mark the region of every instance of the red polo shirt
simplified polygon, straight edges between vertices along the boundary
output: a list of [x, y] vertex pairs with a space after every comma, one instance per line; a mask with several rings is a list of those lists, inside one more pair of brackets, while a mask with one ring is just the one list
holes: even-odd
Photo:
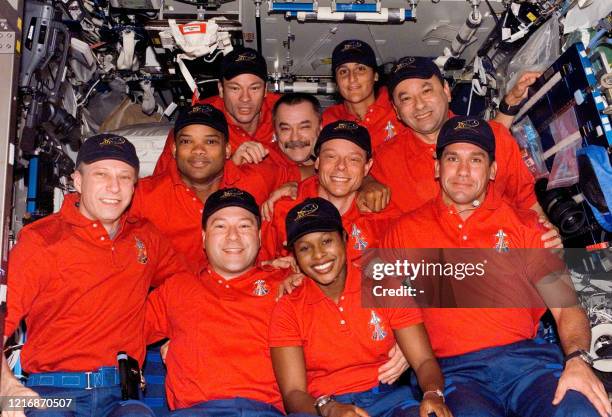
[[[268, 93], [265, 97], [261, 109], [259, 123], [254, 134], [250, 135], [239, 126], [231, 122], [225, 111], [223, 99], [219, 96], [214, 96], [193, 104], [211, 104], [225, 114], [228, 120], [229, 132], [229, 140], [232, 152], [241, 144], [247, 141], [256, 141], [262, 143], [268, 148], [273, 147], [273, 133], [272, 110], [275, 103], [280, 97], [277, 93]], [[174, 141], [174, 134], [172, 129], [168, 135], [165, 145], [154, 170], [154, 175], [165, 171], [168, 167], [174, 163], [172, 155], [172, 145]]]
[[[307, 375], [308, 391], [315, 398], [322, 395], [341, 394], [368, 390], [378, 385], [378, 368], [388, 361], [388, 352], [396, 342], [392, 330], [404, 328], [422, 322], [420, 311], [416, 309], [400, 309], [362, 308], [361, 291], [361, 272], [349, 264], [345, 288], [337, 304], [325, 295], [312, 279], [306, 279], [303, 285], [292, 293], [281, 298], [273, 312], [270, 327], [270, 347], [299, 346], [303, 348]], [[343, 353], [339, 354], [337, 347], [341, 347]]]
[[[372, 175], [380, 182], [391, 188], [392, 204], [406, 214], [424, 204], [429, 200], [435, 198], [439, 190], [439, 184], [434, 177], [435, 157], [435, 144], [426, 144], [416, 136], [412, 130], [408, 129], [393, 141], [381, 148], [374, 156], [375, 161], [372, 168]], [[496, 144], [495, 156], [498, 168], [496, 178], [493, 183], [495, 192], [503, 196], [505, 201], [513, 207], [524, 209], [530, 209], [537, 201], [534, 191], [534, 179], [522, 159], [517, 143], [506, 128], [501, 124], [494, 122], [489, 122], [495, 136]]]
[[381, 87], [378, 92], [375, 102], [369, 106], [364, 119], [360, 120], [358, 117], [351, 113], [345, 103], [336, 104], [329, 107], [323, 112], [323, 126], [338, 120], [348, 120], [353, 121], [367, 128], [371, 137], [372, 145], [372, 149], [375, 150], [382, 144], [391, 143], [393, 138], [407, 129], [403, 123], [398, 119], [385, 87]]
[[237, 278], [226, 280], [210, 270], [205, 270], [198, 276], [186, 274], [174, 277], [150, 294], [147, 304], [145, 329], [148, 344], [167, 337], [170, 341], [166, 362], [167, 371], [166, 388], [170, 409], [186, 408], [203, 401], [241, 397], [271, 404], [282, 410], [282, 401], [272, 368], [267, 341], [268, 327], [278, 287], [287, 275], [286, 270], [266, 270], [254, 268]]
[[271, 184], [273, 190], [288, 182], [301, 182], [301, 173], [298, 164], [288, 158], [276, 145], [269, 148], [269, 153], [263, 161], [258, 164], [244, 164], [240, 166], [249, 165], [265, 179], [266, 183]]
[[[384, 238], [381, 246], [387, 248], [494, 248], [499, 241], [498, 235], [501, 230], [505, 235], [505, 242], [510, 251], [514, 248], [542, 248], [543, 244], [540, 238], [542, 231], [537, 228], [537, 215], [533, 213], [530, 220], [533, 227], [526, 227], [527, 220], [518, 218], [515, 210], [492, 193], [488, 193], [484, 202], [466, 221], [462, 220], [453, 206], [446, 206], [440, 195], [415, 211], [404, 215], [394, 224]], [[423, 309], [423, 318], [436, 356], [443, 357], [452, 356], [487, 348], [504, 345], [535, 337], [540, 318], [544, 312], [545, 308], [468, 308], [446, 309]], [[534, 262], [528, 265], [529, 275], [533, 277], [543, 277], [548, 265]], [[517, 281], [520, 273], [517, 268]]]
[[[353, 261], [359, 258], [365, 249], [377, 247], [379, 242], [391, 221], [398, 216], [399, 212], [390, 209], [386, 209], [378, 213], [361, 213], [354, 200], [349, 210], [342, 215], [343, 227], [348, 234], [347, 251], [347, 256], [349, 260]], [[263, 222], [262, 227], [262, 240], [261, 259], [272, 259], [291, 254], [284, 246], [286, 239], [285, 219], [289, 211], [298, 204], [308, 198], [318, 197], [319, 180], [317, 176], [313, 176], [299, 183], [296, 200], [286, 197], [275, 202], [273, 218], [271, 222]]]
[[168, 277], [184, 269], [168, 243], [150, 223], [125, 215], [121, 218], [119, 231], [112, 240], [101, 223], [85, 218], [77, 209], [79, 194], [71, 194], [66, 196], [60, 211], [28, 225], [21, 230], [18, 243], [10, 253], [8, 281], [7, 314], [3, 335], [11, 336], [21, 319], [25, 318], [28, 334], [27, 340], [21, 354], [23, 369], [29, 373], [65, 371], [90, 371], [105, 366], [116, 366], [117, 351], [125, 351], [142, 364], [145, 352], [143, 328], [146, 297], [150, 287], [159, 284]]
[[[188, 270], [196, 274], [206, 261], [201, 232], [202, 228], [201, 221], [204, 204], [188, 186], [181, 179], [175, 164], [164, 173], [139, 180], [131, 207], [131, 213], [135, 216], [147, 219], [157, 227], [164, 236], [168, 238], [176, 250], [182, 257]], [[226, 161], [223, 175], [219, 188], [235, 187], [251, 193], [259, 204], [266, 200], [270, 191], [268, 183], [250, 166], [237, 167], [230, 161]]]

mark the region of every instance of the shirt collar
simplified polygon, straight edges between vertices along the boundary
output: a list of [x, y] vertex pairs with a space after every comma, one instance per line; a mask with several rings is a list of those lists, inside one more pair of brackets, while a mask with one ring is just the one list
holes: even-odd
[[[85, 227], [92, 226], [99, 221], [95, 220], [92, 220], [84, 216], [79, 210], [80, 198], [80, 194], [75, 192], [65, 195], [60, 211], [60, 214], [63, 220], [74, 226], [81, 227]], [[124, 229], [126, 223], [132, 224], [137, 223], [139, 219], [128, 214], [128, 209], [122, 215], [119, 221], [119, 227], [117, 235]]]
[[[484, 202], [482, 202], [480, 206], [475, 209], [473, 214], [467, 219], [470, 219], [478, 214], [494, 211], [500, 207], [502, 201], [497, 195], [494, 190], [494, 183], [489, 182]], [[457, 210], [453, 205], [447, 206], [443, 199], [441, 186], [440, 190], [436, 198], [436, 207], [438, 216], [441, 217], [448, 215], [458, 215]]]
[[[344, 291], [342, 292], [342, 296], [355, 293], [361, 290], [361, 270], [351, 263], [347, 257], [347, 274]], [[306, 302], [309, 304], [315, 304], [328, 298], [327, 297], [312, 278], [306, 277], [304, 284], [304, 291], [306, 291]]]

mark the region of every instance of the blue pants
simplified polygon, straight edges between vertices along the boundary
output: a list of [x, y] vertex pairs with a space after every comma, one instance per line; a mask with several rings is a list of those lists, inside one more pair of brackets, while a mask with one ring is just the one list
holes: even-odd
[[517, 415], [521, 417], [598, 417], [599, 415], [588, 399], [576, 391], [570, 390], [558, 406], [553, 406], [552, 402], [563, 367], [562, 354], [558, 346], [537, 339], [523, 341], [504, 346], [491, 348], [452, 357], [439, 359], [440, 366], [444, 374], [446, 382], [445, 394], [447, 404], [456, 417], [503, 417]]
[[367, 391], [356, 393], [351, 393], [335, 396], [336, 401], [347, 404], [353, 404], [366, 410], [371, 417], [419, 417], [419, 403], [414, 397], [409, 386], [403, 386], [380, 384], [379, 386]]
[[122, 401], [120, 386], [94, 388], [89, 390], [77, 388], [68, 388], [41, 386], [28, 387], [35, 391], [42, 397], [65, 398], [69, 398], [73, 399], [74, 407], [70, 407], [72, 411], [64, 411], [48, 409], [43, 410], [37, 409], [25, 409], [27, 417], [156, 417], [151, 409], [142, 402], [134, 400]]
[[[285, 415], [272, 405], [263, 402], [242, 398], [231, 398], [233, 399], [212, 400], [200, 403], [188, 408], [178, 409], [171, 412], [170, 417], [282, 417]], [[294, 414], [296, 417], [301, 415]]]

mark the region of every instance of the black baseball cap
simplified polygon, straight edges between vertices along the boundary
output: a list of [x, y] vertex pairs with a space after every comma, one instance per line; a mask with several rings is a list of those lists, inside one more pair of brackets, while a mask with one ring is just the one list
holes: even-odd
[[403, 80], [415, 78], [422, 79], [428, 79], [436, 75], [441, 82], [445, 81], [438, 67], [430, 58], [413, 56], [405, 56], [407, 57], [400, 58], [393, 66], [387, 78], [387, 87], [390, 95], [392, 95], [395, 88]]
[[469, 143], [478, 146], [488, 153], [491, 162], [495, 161], [495, 136], [490, 126], [485, 120], [467, 116], [456, 116], [446, 121], [441, 128], [437, 141], [436, 149], [437, 159], [441, 158], [444, 148], [448, 145], [455, 143]]
[[221, 65], [221, 69], [220, 78], [228, 80], [245, 73], [256, 75], [265, 82], [267, 78], [267, 64], [265, 58], [258, 52], [251, 48], [240, 48], [235, 50], [224, 56]]
[[316, 198], [308, 198], [291, 209], [288, 213], [285, 220], [287, 239], [287, 247], [290, 248], [295, 242], [299, 238], [307, 234], [317, 232], [326, 232], [337, 231], [341, 233], [344, 231], [340, 214], [335, 206], [330, 202], [323, 198], [318, 197]]
[[259, 225], [261, 221], [259, 209], [254, 197], [249, 193], [237, 188], [224, 188], [216, 191], [208, 197], [204, 206], [202, 218], [202, 227], [205, 228], [207, 220], [216, 212], [221, 209], [228, 207], [240, 207], [252, 213], [256, 218]]
[[351, 39], [353, 40], [346, 40], [337, 45], [334, 49], [332, 55], [332, 73], [335, 74], [338, 67], [346, 63], [359, 63], [375, 69], [377, 68], [376, 57], [374, 52], [368, 43], [359, 40]]
[[363, 149], [366, 153], [369, 160], [372, 156], [371, 139], [368, 130], [364, 127], [354, 122], [345, 120], [339, 120], [326, 125], [321, 131], [314, 148], [314, 152], [315, 156], [318, 156], [322, 144], [333, 139], [344, 139], [354, 143]]
[[109, 159], [122, 161], [135, 168], [137, 172], [139, 169], [139, 160], [134, 145], [130, 142], [125, 137], [113, 134], [105, 133], [101, 133], [90, 137], [84, 141], [77, 154], [76, 163], [77, 168], [82, 163], [92, 163], [101, 160]]
[[191, 125], [206, 125], [224, 134], [226, 140], [228, 139], [229, 135], [227, 120], [222, 112], [213, 106], [208, 104], [204, 104], [200, 105], [197, 105], [183, 112], [179, 113], [175, 122], [174, 129], [174, 135], [177, 137], [178, 132], [185, 127]]

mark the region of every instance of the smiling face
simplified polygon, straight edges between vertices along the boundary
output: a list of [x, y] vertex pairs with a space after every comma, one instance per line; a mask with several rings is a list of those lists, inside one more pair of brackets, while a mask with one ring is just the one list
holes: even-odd
[[436, 175], [439, 179], [443, 194], [443, 199], [448, 206], [452, 204], [460, 210], [473, 207], [472, 203], [476, 200], [482, 203], [485, 198], [488, 182], [495, 178], [497, 167], [496, 162], [490, 163], [488, 154], [478, 146], [468, 143], [453, 143], [445, 147], [440, 159], [435, 165]]
[[354, 104], [365, 102], [368, 104], [374, 103], [375, 99], [374, 87], [375, 83], [378, 79], [378, 75], [373, 68], [360, 63], [347, 63], [339, 66], [336, 71], [335, 76], [336, 81], [340, 94], [345, 101]]
[[331, 232], [315, 232], [307, 234], [297, 239], [293, 245], [294, 253], [298, 264], [302, 272], [316, 282], [326, 294], [337, 294], [341, 293], [344, 287], [346, 276], [346, 253], [345, 240], [341, 233], [337, 231]]
[[321, 123], [320, 118], [310, 102], [304, 101], [297, 104], [290, 105], [286, 104], [279, 105], [274, 118], [274, 125], [275, 135], [278, 141], [279, 147], [284, 154], [291, 160], [297, 163], [307, 162], [310, 158], [319, 133], [321, 129]]
[[88, 164], [82, 163], [73, 175], [74, 187], [80, 194], [79, 212], [88, 219], [99, 221], [105, 228], [109, 234], [116, 230], [120, 218], [130, 203], [134, 192], [134, 188], [137, 178], [137, 174], [135, 168], [124, 162], [116, 160], [101, 160]]
[[227, 279], [231, 279], [240, 275], [254, 267], [256, 258], [260, 247], [260, 232], [256, 217], [246, 209], [234, 206], [220, 209], [211, 215], [207, 220], [203, 235], [204, 245], [209, 263], [218, 274]]
[[354, 143], [344, 139], [332, 139], [322, 143], [318, 157], [315, 163], [315, 167], [318, 171], [319, 182], [324, 189], [333, 196], [337, 198], [342, 198], [347, 197], [358, 190], [361, 186], [364, 178], [368, 174], [373, 162], [372, 158], [368, 161], [366, 151]]
[[228, 157], [230, 150], [230, 146], [222, 133], [211, 127], [204, 125], [188, 125], [180, 130], [176, 135], [173, 150], [173, 154], [176, 160], [178, 170], [181, 177], [186, 184], [190, 186], [197, 184], [206, 183], [217, 177], [222, 172], [225, 161]]
[[421, 79], [415, 78], [403, 80], [394, 88], [392, 100], [394, 108], [398, 116], [401, 120], [418, 134], [425, 135], [432, 135], [436, 138], [439, 131], [443, 124], [448, 118], [448, 105], [451, 96], [449, 87], [446, 82], [442, 83], [435, 75], [428, 79]]
[[262, 107], [264, 98], [266, 94], [266, 86], [265, 81], [253, 74], [246, 73], [234, 77], [229, 80], [223, 80], [219, 82], [219, 95], [224, 100], [225, 113], [234, 124], [243, 126], [247, 126], [257, 121]]

